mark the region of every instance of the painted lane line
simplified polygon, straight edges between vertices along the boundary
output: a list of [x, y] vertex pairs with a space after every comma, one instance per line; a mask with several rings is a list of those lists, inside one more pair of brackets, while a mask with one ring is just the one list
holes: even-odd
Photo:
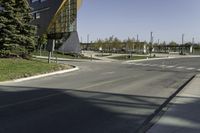
[[166, 66], [166, 68], [174, 68], [176, 66]]
[[166, 67], [166, 65], [160, 65], [160, 67]]
[[179, 67], [175, 67], [178, 69], [182, 69], [186, 67], [181, 66]]
[[188, 70], [194, 70], [196, 68], [185, 68]]

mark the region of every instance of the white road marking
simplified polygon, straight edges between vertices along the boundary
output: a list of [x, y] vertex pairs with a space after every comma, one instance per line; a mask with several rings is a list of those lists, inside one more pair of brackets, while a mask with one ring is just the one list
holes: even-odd
[[185, 68], [188, 70], [194, 70], [196, 68]]
[[153, 67], [156, 66], [160, 66], [157, 64], [152, 64], [148, 65]]
[[182, 69], [186, 67], [181, 66], [179, 67], [175, 67], [178, 69]]
[[195, 70], [200, 71], [200, 69], [193, 68], [191, 67], [192, 68], [187, 68], [184, 66], [178, 66], [180, 67], [176, 66], [169, 66], [165, 65], [153, 64], [149, 64], [135, 63], [130, 63], [138, 66], [145, 66], [156, 67], [169, 68], [175, 68], [176, 67], [178, 69], [184, 69], [189, 70], [193, 70], [197, 69]]
[[166, 68], [174, 68], [176, 66], [166, 66]]

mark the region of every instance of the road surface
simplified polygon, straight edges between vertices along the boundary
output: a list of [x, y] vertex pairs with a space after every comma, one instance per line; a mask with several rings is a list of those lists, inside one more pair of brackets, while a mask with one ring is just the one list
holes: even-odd
[[83, 62], [69, 63], [79, 66], [80, 70], [75, 72], [43, 78], [17, 83], [4, 84], [0, 86], [0, 133], [133, 133], [142, 127], [144, 121], [182, 85], [195, 74], [200, 72], [200, 58], [184, 58], [182, 59], [159, 60], [153, 61], [148, 61], [137, 63], [129, 63], [119, 62], [107, 63]]

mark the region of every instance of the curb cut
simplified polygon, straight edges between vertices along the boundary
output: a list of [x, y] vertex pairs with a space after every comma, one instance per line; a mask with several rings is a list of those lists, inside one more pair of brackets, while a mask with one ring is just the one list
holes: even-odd
[[63, 73], [67, 73], [79, 70], [79, 67], [75, 66], [74, 68], [65, 70], [57, 71], [49, 73], [43, 74], [38, 75], [29, 77], [23, 78], [18, 79], [9, 81], [0, 82], [0, 84], [9, 83], [13, 83], [11, 82], [17, 83], [30, 80], [36, 79], [40, 78], [45, 77], [56, 75], [63, 74]]
[[138, 133], [144, 133], [148, 131], [157, 121], [159, 118], [160, 117], [161, 117], [163, 113], [165, 113], [168, 107], [167, 107], [168, 105], [173, 99], [174, 98], [178, 95], [177, 94], [181, 92], [187, 85], [189, 83], [194, 79], [196, 75], [193, 75], [192, 77], [188, 79], [185, 83], [178, 88], [177, 91], [176, 91], [167, 99], [166, 100], [163, 104], [158, 107], [160, 108], [158, 108], [148, 117], [147, 118], [143, 123], [136, 131]]

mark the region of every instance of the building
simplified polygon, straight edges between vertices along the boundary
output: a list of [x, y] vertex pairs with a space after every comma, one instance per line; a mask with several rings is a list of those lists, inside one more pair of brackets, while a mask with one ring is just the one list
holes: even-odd
[[31, 23], [32, 24], [36, 26], [37, 26], [37, 35], [40, 36], [44, 34], [47, 34], [48, 38], [48, 45], [47, 49], [50, 51], [54, 49], [54, 45], [59, 52], [74, 53], [79, 53], [80, 51], [80, 45], [77, 30], [77, 11], [80, 6], [82, 1], [80, 0], [28, 0], [30, 5], [32, 9], [32, 12], [34, 19]]

